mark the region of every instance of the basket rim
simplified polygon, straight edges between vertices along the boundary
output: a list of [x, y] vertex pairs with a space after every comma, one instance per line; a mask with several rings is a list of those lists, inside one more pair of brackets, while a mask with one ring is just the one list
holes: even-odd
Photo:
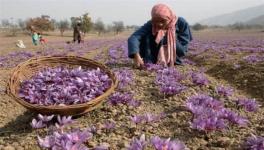
[[[9, 95], [16, 101], [25, 107], [30, 108], [42, 109], [59, 110], [71, 109], [84, 108], [88, 106], [89, 105], [92, 107], [100, 103], [100, 101], [99, 100], [104, 98], [105, 96], [109, 96], [114, 90], [117, 86], [118, 84], [118, 80], [113, 72], [105, 65], [94, 60], [88, 58], [77, 56], [42, 56], [38, 57], [34, 57], [23, 62], [19, 64], [14, 68], [12, 70], [11, 75], [8, 82], [7, 87], [7, 94]], [[44, 105], [32, 104], [19, 97], [17, 94], [13, 93], [10, 85], [12, 85], [12, 81], [14, 78], [14, 74], [18, 72], [19, 72], [20, 68], [24, 66], [26, 66], [30, 64], [33, 64], [33, 62], [37, 62], [41, 60], [50, 59], [62, 59], [60, 58], [80, 59], [82, 59], [93, 63], [97, 65], [98, 65], [99, 68], [104, 70], [108, 74], [112, 81], [110, 88], [109, 88], [102, 94], [98, 96], [87, 102], [79, 104], [65, 105]], [[109, 75], [110, 73], [112, 76], [112, 77]]]

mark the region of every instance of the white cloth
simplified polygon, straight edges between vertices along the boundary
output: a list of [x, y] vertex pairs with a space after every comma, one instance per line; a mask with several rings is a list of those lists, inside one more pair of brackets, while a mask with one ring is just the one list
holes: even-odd
[[22, 48], [26, 48], [26, 47], [23, 42], [22, 40], [18, 40], [16, 44], [17, 47]]

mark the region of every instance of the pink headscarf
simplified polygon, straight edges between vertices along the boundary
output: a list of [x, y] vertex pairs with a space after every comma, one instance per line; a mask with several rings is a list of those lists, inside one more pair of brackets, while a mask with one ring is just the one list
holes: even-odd
[[169, 64], [169, 66], [174, 66], [174, 63], [176, 59], [176, 44], [175, 25], [178, 19], [178, 18], [168, 6], [164, 4], [156, 4], [152, 9], [151, 14], [152, 18], [160, 18], [164, 19], [169, 20], [169, 24], [166, 27], [166, 29], [160, 29], [153, 24], [152, 29], [152, 33], [154, 36], [157, 35], [155, 41], [158, 45], [164, 36], [167, 31], [167, 47], [165, 47], [162, 45], [159, 51], [158, 58], [158, 63], [164, 64], [165, 65]]

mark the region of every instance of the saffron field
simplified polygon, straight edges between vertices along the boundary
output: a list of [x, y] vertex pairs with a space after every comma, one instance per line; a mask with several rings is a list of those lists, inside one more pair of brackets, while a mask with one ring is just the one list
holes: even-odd
[[[45, 46], [33, 46], [29, 36], [21, 35], [13, 37], [0, 36], [0, 135], [0, 149], [6, 150], [39, 149], [78, 149], [83, 150], [87, 149], [98, 150], [108, 149], [113, 150], [182, 150], [186, 149], [197, 150], [250, 149], [255, 150], [264, 149], [264, 110], [262, 106], [264, 98], [264, 32], [256, 31], [202, 31], [194, 33], [194, 39], [190, 44], [188, 54], [183, 60], [183, 65], [178, 65], [173, 68], [164, 68], [158, 65], [146, 64], [144, 68], [140, 70], [133, 67], [132, 62], [127, 56], [127, 42], [128, 34], [105, 36], [89, 35], [82, 44], [65, 43], [71, 40], [70, 36], [62, 37], [54, 35], [46, 36], [49, 43]], [[6, 87], [12, 68], [31, 57], [75, 55], [96, 60], [108, 66], [116, 75], [119, 81], [118, 89], [97, 109], [79, 117], [50, 115], [52, 116], [45, 116], [28, 111], [16, 102], [6, 94]], [[19, 39], [24, 40], [27, 49], [18, 49], [14, 44]], [[79, 83], [84, 81], [79, 78]]]

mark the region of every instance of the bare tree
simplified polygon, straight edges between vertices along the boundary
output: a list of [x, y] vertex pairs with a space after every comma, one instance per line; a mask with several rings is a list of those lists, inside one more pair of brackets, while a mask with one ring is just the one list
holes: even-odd
[[3, 27], [7, 27], [11, 25], [11, 24], [8, 19], [3, 19], [1, 20], [1, 24]]
[[26, 28], [26, 21], [22, 20], [23, 19], [18, 19], [17, 22], [20, 29], [24, 31]]
[[98, 35], [101, 35], [102, 32], [105, 32], [105, 25], [101, 19], [98, 19], [94, 24], [94, 30], [98, 32]]
[[114, 30], [116, 34], [118, 34], [123, 31], [124, 31], [125, 28], [124, 25], [123, 21], [116, 21], [114, 22], [113, 23], [113, 30]]
[[63, 20], [59, 21], [57, 25], [58, 25], [58, 29], [60, 30], [61, 36], [63, 36], [64, 31], [69, 29], [70, 24], [68, 20]]

